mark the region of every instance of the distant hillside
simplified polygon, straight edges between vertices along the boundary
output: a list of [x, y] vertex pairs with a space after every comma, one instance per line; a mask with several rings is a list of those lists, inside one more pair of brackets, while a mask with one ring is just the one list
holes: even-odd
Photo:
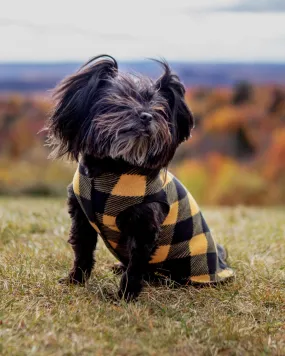
[[[230, 64], [200, 63], [172, 62], [171, 65], [188, 87], [199, 86], [231, 86], [238, 81], [245, 80], [255, 84], [267, 84], [271, 83], [278, 84], [285, 84], [285, 64]], [[65, 76], [73, 72], [80, 67], [81, 63], [73, 63], [0, 63], [0, 92], [11, 91], [27, 92], [44, 91], [52, 88]], [[125, 62], [119, 62], [119, 65], [122, 70], [128, 70], [145, 74], [156, 78], [160, 73], [160, 69], [157, 64], [147, 60], [143, 61]]]

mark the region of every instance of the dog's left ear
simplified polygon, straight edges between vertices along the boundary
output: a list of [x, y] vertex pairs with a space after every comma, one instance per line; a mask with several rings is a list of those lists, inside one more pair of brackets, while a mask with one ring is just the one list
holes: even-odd
[[194, 118], [191, 112], [187, 106], [185, 100], [185, 89], [179, 78], [176, 74], [172, 73], [170, 68], [166, 61], [159, 61], [155, 60], [161, 64], [164, 69], [163, 75], [157, 80], [155, 84], [155, 88], [160, 91], [167, 101], [169, 105], [173, 119], [177, 122], [177, 132], [178, 144], [188, 139], [190, 135], [192, 129], [194, 125]]

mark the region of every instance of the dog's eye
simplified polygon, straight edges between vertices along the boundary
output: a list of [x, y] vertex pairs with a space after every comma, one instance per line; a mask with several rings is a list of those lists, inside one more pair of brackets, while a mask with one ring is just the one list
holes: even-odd
[[142, 92], [141, 95], [146, 101], [151, 101], [153, 97], [154, 93], [148, 90], [146, 90]]

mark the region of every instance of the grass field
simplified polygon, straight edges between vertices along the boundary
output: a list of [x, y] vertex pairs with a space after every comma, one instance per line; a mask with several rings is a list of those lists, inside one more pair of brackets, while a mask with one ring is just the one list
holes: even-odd
[[109, 294], [117, 290], [119, 279], [109, 271], [114, 259], [100, 242], [97, 254], [97, 264], [91, 279], [86, 287], [61, 286], [56, 281], [66, 275], [72, 263], [72, 248], [66, 243], [69, 226], [69, 221], [63, 199], [0, 199], [0, 354], [7, 355], [168, 355], [285, 355], [285, 211], [281, 208], [259, 209], [239, 207], [235, 208], [210, 208], [203, 211], [217, 239], [228, 247], [231, 265], [235, 268], [237, 275], [235, 282], [222, 286], [197, 289], [192, 287], [178, 289], [162, 286], [145, 288], [137, 303], [128, 304], [110, 299]]

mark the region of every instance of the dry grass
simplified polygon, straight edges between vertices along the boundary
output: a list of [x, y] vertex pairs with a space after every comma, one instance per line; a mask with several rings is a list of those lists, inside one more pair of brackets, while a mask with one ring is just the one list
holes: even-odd
[[229, 248], [232, 266], [236, 269], [237, 277], [233, 283], [215, 288], [196, 289], [192, 287], [176, 290], [169, 287], [146, 287], [137, 303], [127, 304], [110, 300], [107, 295], [117, 289], [118, 279], [109, 270], [114, 260], [101, 243], [97, 255], [97, 266], [87, 287], [65, 287], [58, 284], [57, 280], [67, 273], [72, 261], [71, 247], [66, 243], [69, 223], [64, 201], [48, 199], [23, 199], [0, 199], [0, 355], [180, 355], [285, 355], [285, 251], [284, 236], [285, 228], [284, 209], [215, 208], [205, 209], [205, 215], [214, 233]]

